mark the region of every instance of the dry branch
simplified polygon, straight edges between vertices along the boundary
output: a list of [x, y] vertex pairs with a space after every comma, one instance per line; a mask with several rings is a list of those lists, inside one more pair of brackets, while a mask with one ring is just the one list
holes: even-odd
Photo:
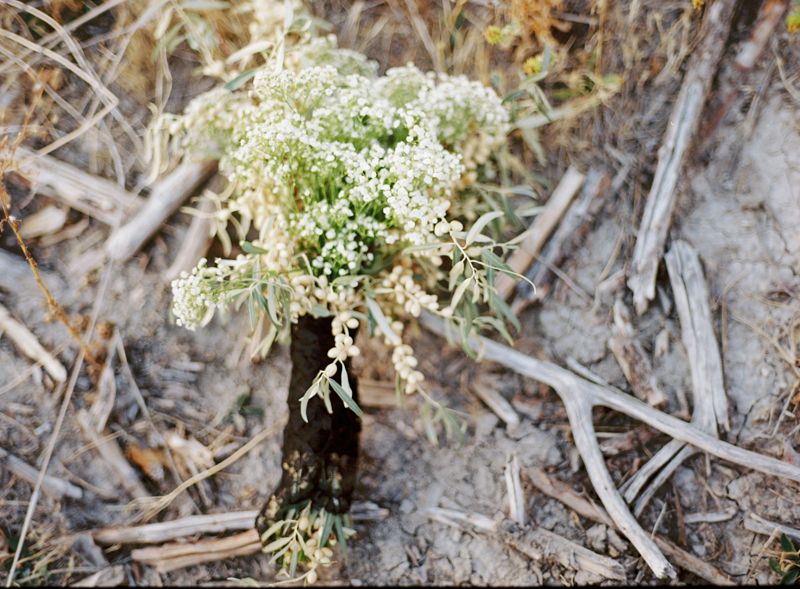
[[[597, 441], [592, 420], [592, 407], [601, 406], [621, 412], [681, 441], [695, 446], [719, 458], [769, 474], [800, 482], [800, 467], [728, 444], [675, 417], [661, 412], [613, 387], [593, 383], [555, 364], [529, 357], [509, 347], [477, 335], [467, 342], [483, 359], [500, 364], [520, 374], [541, 382], [553, 388], [564, 403], [575, 443], [594, 488], [618, 529], [629, 539], [658, 577], [675, 576], [674, 570], [648, 534], [639, 526], [617, 490], [605, 465], [603, 456]], [[443, 322], [429, 314], [422, 314], [421, 323], [433, 332], [446, 337], [451, 335]]]
[[482, 514], [461, 512], [457, 510], [437, 508], [430, 508], [425, 512], [430, 518], [445, 524], [457, 527], [468, 525], [496, 537], [507, 545], [535, 561], [547, 560], [575, 570], [590, 572], [603, 578], [621, 581], [626, 579], [623, 567], [613, 559], [598, 554], [578, 544], [545, 529], [527, 526], [523, 527], [509, 520], [497, 522]]
[[[561, 219], [584, 180], [584, 176], [575, 167], [570, 167], [564, 175], [543, 209], [537, 216], [516, 251], [508, 258], [507, 263], [513, 271], [520, 274], [524, 273], [539, 254], [545, 242]], [[508, 298], [512, 293], [516, 284], [516, 279], [506, 274], [500, 274], [496, 281], [497, 292], [504, 298]]]
[[614, 332], [608, 341], [608, 346], [621, 368], [634, 393], [640, 399], [655, 407], [663, 405], [667, 399], [666, 395], [661, 390], [656, 380], [651, 363], [640, 343], [636, 338], [628, 309], [621, 300], [616, 300], [614, 307]]
[[213, 239], [210, 233], [211, 221], [208, 216], [213, 212], [214, 204], [205, 198], [198, 205], [199, 214], [193, 217], [186, 234], [180, 244], [180, 248], [171, 265], [165, 274], [165, 280], [170, 281], [174, 280], [184, 271], [189, 271], [193, 268], [200, 258], [204, 256], [211, 244]]
[[752, 512], [747, 514], [744, 523], [745, 528], [752, 532], [764, 535], [772, 535], [777, 532], [796, 538], [800, 538], [800, 529], [769, 521]]
[[573, 202], [563, 217], [556, 230], [526, 274], [527, 278], [536, 286], [536, 291], [525, 281], [518, 282], [516, 289], [516, 304], [541, 300], [549, 289], [545, 286], [552, 273], [552, 269], [558, 266], [570, 253], [576, 249], [586, 236], [594, 219], [599, 213], [606, 200], [610, 183], [608, 176], [602, 171], [592, 168], [587, 172], [585, 183], [578, 198]]
[[133, 560], [154, 567], [157, 572], [165, 573], [190, 566], [242, 556], [247, 556], [259, 553], [262, 548], [256, 529], [251, 529], [236, 535], [220, 539], [204, 540], [192, 543], [177, 543], [139, 549], [132, 551], [131, 556]]
[[116, 474], [123, 489], [133, 498], [143, 498], [150, 497], [150, 493], [146, 489], [141, 482], [138, 475], [134, 469], [127, 461], [123, 453], [115, 440], [102, 437], [98, 432], [87, 410], [79, 410], [75, 417], [83, 433], [93, 444], [109, 468]]
[[124, 261], [134, 255], [144, 243], [158, 231], [160, 227], [208, 177], [216, 167], [215, 163], [206, 161], [200, 162], [187, 161], [179, 165], [173, 172], [156, 182], [144, 206], [125, 224], [115, 230], [105, 244], [105, 252], [113, 261]]
[[[666, 256], [666, 262], [682, 332], [682, 339], [687, 351], [692, 378], [693, 408], [691, 423], [700, 429], [716, 437], [718, 426], [726, 432], [729, 428], [727, 399], [723, 381], [722, 363], [711, 319], [708, 291], [698, 254], [687, 242], [677, 240]], [[696, 453], [697, 449], [674, 440], [667, 444], [643, 467], [629, 481], [624, 491], [624, 497], [630, 504], [642, 490], [633, 512], [639, 515], [657, 490], [685, 460]], [[655, 475], [648, 488], [642, 491], [647, 481]]]
[[[38, 469], [33, 467], [17, 457], [0, 448], [0, 465], [7, 469], [16, 476], [34, 485], [39, 474]], [[42, 482], [42, 491], [54, 498], [61, 498], [65, 496], [75, 499], [80, 499], [84, 496], [82, 489], [66, 481], [49, 475], [45, 475]]]
[[[535, 486], [546, 495], [563, 503], [581, 516], [611, 527], [616, 526], [605, 510], [575, 492], [568, 484], [547, 475], [543, 470], [533, 468], [526, 471], [527, 476]], [[736, 584], [732, 579], [705, 561], [689, 553], [662, 537], [656, 536], [654, 540], [661, 550], [675, 562], [680, 567], [715, 585], [724, 585], [728, 586]]]
[[694, 136], [699, 127], [702, 111], [729, 33], [736, 0], [716, 0], [706, 10], [702, 26], [702, 40], [693, 54], [667, 126], [665, 137], [658, 154], [658, 162], [652, 186], [647, 198], [634, 250], [628, 281], [628, 285], [633, 293], [636, 312], [641, 315], [655, 295], [655, 282], [657, 269], [661, 258], [676, 201], [676, 186]]
[[142, 200], [112, 181], [92, 175], [50, 156], [38, 154], [19, 146], [13, 156], [18, 164], [17, 171], [31, 180], [34, 191], [64, 203], [70, 207], [109, 225], [113, 225], [124, 216], [140, 206]]
[[77, 582], [69, 585], [73, 587], [109, 587], [122, 585], [125, 581], [125, 567], [122, 565], [114, 565], [103, 569]]
[[57, 382], [65, 382], [67, 377], [67, 371], [61, 363], [41, 345], [35, 335], [28, 330], [24, 325], [13, 319], [6, 308], [0, 305], [0, 335], [6, 335], [23, 354], [37, 363], [42, 365], [51, 377]]
[[784, 14], [789, 7], [790, 0], [765, 0], [761, 5], [757, 19], [749, 39], [741, 45], [734, 62], [735, 66], [740, 70], [746, 72], [752, 69], [775, 28], [781, 20]]
[[152, 544], [170, 541], [189, 536], [245, 530], [253, 528], [258, 511], [244, 511], [229, 513], [191, 516], [176, 520], [128, 527], [113, 527], [96, 530], [91, 532], [92, 537], [97, 543], [106, 545], [119, 544]]
[[482, 401], [504, 422], [510, 427], [516, 427], [520, 422], [518, 414], [511, 405], [496, 389], [488, 377], [484, 376], [479, 378], [469, 389]]

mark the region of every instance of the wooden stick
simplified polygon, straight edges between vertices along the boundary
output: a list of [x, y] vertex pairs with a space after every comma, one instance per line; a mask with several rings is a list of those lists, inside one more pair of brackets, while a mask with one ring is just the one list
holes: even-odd
[[730, 431], [727, 396], [724, 388], [722, 362], [711, 318], [710, 298], [699, 257], [695, 249], [685, 241], [676, 240], [665, 258], [681, 327], [683, 341], [686, 347], [690, 365], [694, 402], [693, 423], [708, 432], [716, 432], [718, 426], [724, 431]]
[[640, 343], [635, 337], [629, 311], [622, 301], [618, 299], [614, 306], [614, 333], [608, 340], [608, 346], [621, 368], [635, 395], [652, 406], [658, 407], [666, 403], [667, 398], [657, 383], [649, 357], [645, 353]]
[[92, 442], [104, 461], [117, 476], [123, 489], [133, 498], [147, 498], [151, 496], [141, 482], [137, 473], [128, 462], [115, 440], [104, 438], [96, 431], [87, 410], [83, 409], [78, 411], [76, 419], [86, 437]]
[[707, 8], [702, 27], [702, 40], [691, 58], [671, 115], [663, 143], [658, 155], [658, 162], [652, 186], [647, 198], [634, 250], [628, 281], [628, 285], [633, 293], [636, 312], [641, 315], [655, 295], [655, 282], [658, 265], [661, 258], [676, 200], [676, 186], [687, 154], [699, 125], [702, 112], [708, 94], [729, 33], [736, 0], [716, 0]]
[[207, 252], [213, 240], [210, 233], [211, 225], [211, 219], [207, 216], [213, 213], [214, 205], [210, 200], [202, 199], [198, 206], [199, 214], [193, 217], [185, 236], [181, 242], [179, 250], [173, 262], [165, 274], [165, 280], [171, 281], [177, 278], [184, 271], [190, 271]]
[[106, 545], [119, 544], [153, 544], [201, 534], [224, 533], [224, 532], [246, 530], [253, 528], [258, 511], [249, 511], [191, 516], [175, 520], [137, 526], [107, 528], [91, 531], [91, 535], [97, 543]]
[[[682, 330], [682, 337], [689, 358], [694, 404], [692, 424], [716, 437], [718, 424], [725, 430], [729, 430], [727, 399], [723, 383], [722, 364], [712, 323], [708, 292], [699, 259], [695, 250], [686, 242], [676, 241], [665, 258]], [[632, 502], [650, 478], [655, 475], [652, 483], [641, 495], [634, 509], [635, 514], [639, 515], [657, 490], [682, 463], [696, 452], [696, 448], [686, 447], [683, 443], [673, 440], [660, 449], [652, 459], [629, 480], [624, 491], [625, 501]]]
[[760, 8], [756, 22], [749, 39], [742, 44], [734, 61], [735, 66], [741, 71], [748, 72], [752, 69], [775, 28], [790, 5], [790, 0], [764, 0]]
[[[592, 420], [592, 408], [599, 405], [621, 412], [679, 440], [695, 446], [722, 459], [766, 473], [800, 482], [800, 467], [728, 444], [670, 415], [661, 412], [615, 388], [590, 382], [555, 364], [529, 357], [509, 347], [480, 336], [470, 337], [467, 343], [484, 359], [498, 363], [518, 373], [548, 385], [557, 392], [565, 406], [575, 442], [593, 486], [618, 529], [626, 535], [658, 577], [675, 576], [674, 570], [647, 533], [639, 526], [616, 489], [607, 469], [595, 435]], [[446, 337], [452, 336], [443, 321], [425, 312], [420, 318], [421, 324], [433, 332]]]
[[17, 163], [17, 171], [31, 180], [35, 191], [48, 197], [64, 203], [70, 207], [96, 219], [106, 225], [114, 225], [125, 215], [137, 209], [141, 204], [141, 199], [112, 181], [92, 175], [48, 155], [41, 155], [19, 146], [13, 156]]
[[195, 565], [242, 556], [247, 556], [259, 553], [262, 548], [256, 529], [251, 529], [236, 535], [220, 539], [204, 540], [188, 544], [184, 543], [167, 544], [156, 547], [149, 547], [132, 551], [131, 556], [133, 560], [154, 567], [157, 572], [164, 573]]
[[109, 587], [122, 585], [125, 581], [125, 567], [122, 565], [116, 565], [104, 568], [97, 572], [69, 586], [73, 587]]
[[124, 225], [116, 229], [106, 241], [105, 250], [110, 259], [117, 261], [125, 261], [135, 254], [139, 249], [181, 205], [208, 177], [217, 166], [214, 162], [205, 161], [199, 162], [188, 161], [181, 164], [171, 173], [156, 183], [144, 206]]
[[6, 335], [23, 354], [37, 363], [42, 365], [51, 377], [57, 382], [62, 383], [66, 381], [67, 373], [63, 365], [41, 345], [35, 335], [28, 330], [24, 325], [12, 318], [8, 310], [0, 304], [0, 334]]
[[[546, 495], [563, 503], [581, 516], [606, 525], [612, 528], [616, 526], [605, 510], [586, 499], [574, 491], [568, 484], [549, 476], [541, 469], [529, 468], [526, 473], [533, 484]], [[660, 536], [656, 536], [654, 540], [661, 550], [670, 557], [682, 568], [716, 585], [735, 585], [733, 580], [705, 561], [691, 554]]]
[[502, 420], [510, 427], [516, 427], [520, 422], [519, 416], [511, 405], [494, 387], [488, 378], [484, 376], [478, 378], [476, 382], [470, 386], [470, 390], [482, 401]]
[[[543, 210], [535, 219], [517, 250], [506, 261], [514, 272], [521, 274], [525, 272], [541, 250], [545, 242], [556, 226], [584, 181], [584, 176], [572, 165], [564, 175], [545, 205]], [[512, 293], [517, 280], [506, 274], [499, 274], [496, 281], [496, 287], [498, 294], [504, 298], [508, 298]]]
[[551, 268], [557, 267], [585, 238], [593, 221], [599, 213], [605, 203], [610, 183], [609, 178], [604, 172], [592, 167], [587, 173], [585, 183], [578, 198], [571, 204], [552, 236], [547, 242], [537, 260], [533, 262], [525, 276], [536, 286], [535, 292], [527, 281], [519, 281], [516, 286], [516, 299], [530, 302], [543, 298], [547, 289], [545, 285], [552, 272]]
[[770, 536], [777, 531], [788, 536], [800, 539], [800, 529], [777, 523], [767, 520], [751, 512], [746, 515], [744, 523], [745, 528], [750, 531], [758, 534]]
[[[54, 498], [62, 498], [65, 496], [75, 499], [80, 499], [84, 496], [82, 489], [66, 481], [50, 475], [45, 475], [42, 484], [42, 491]], [[39, 473], [38, 469], [31, 466], [17, 457], [0, 448], [0, 463], [12, 473], [16, 476], [34, 485]]]
[[512, 521], [521, 526], [525, 526], [526, 522], [526, 518], [525, 501], [520, 478], [520, 468], [517, 456], [514, 453], [507, 463], [505, 469], [505, 478], [507, 489], [509, 504], [509, 515]]
[[465, 524], [470, 525], [480, 531], [496, 537], [522, 554], [535, 561], [547, 560], [556, 562], [573, 570], [586, 571], [607, 579], [625, 581], [626, 577], [623, 567], [613, 559], [598, 554], [580, 545], [543, 528], [519, 525], [512, 521], [496, 522], [481, 514], [471, 514], [450, 509], [430, 508], [425, 513], [432, 519], [451, 526], [460, 527]]

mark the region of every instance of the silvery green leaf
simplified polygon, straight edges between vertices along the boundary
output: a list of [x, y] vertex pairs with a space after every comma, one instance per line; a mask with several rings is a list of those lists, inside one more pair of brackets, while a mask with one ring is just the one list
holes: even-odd
[[477, 219], [468, 232], [465, 239], [467, 246], [473, 243], [484, 228], [493, 220], [503, 216], [505, 214], [501, 211], [490, 211], [482, 215]]

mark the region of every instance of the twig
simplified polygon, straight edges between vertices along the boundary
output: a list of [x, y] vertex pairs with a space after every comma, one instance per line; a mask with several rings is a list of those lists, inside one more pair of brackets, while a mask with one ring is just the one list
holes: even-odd
[[181, 205], [208, 177], [216, 167], [215, 162], [204, 161], [200, 162], [188, 161], [181, 164], [171, 173], [157, 182], [143, 207], [125, 224], [115, 230], [105, 244], [105, 251], [112, 260], [125, 261], [136, 253], [139, 249]]
[[673, 109], [662, 146], [659, 151], [658, 162], [652, 186], [647, 198], [633, 254], [628, 281], [628, 285], [633, 293], [636, 312], [641, 315], [655, 296], [655, 282], [658, 265], [661, 258], [676, 200], [676, 186], [692, 141], [699, 126], [702, 111], [729, 33], [736, 0], [717, 0], [708, 7], [702, 24], [703, 36], [701, 43], [694, 52]]
[[126, 579], [124, 565], [115, 565], [104, 568], [97, 572], [69, 586], [73, 587], [110, 587], [122, 585]]
[[178, 277], [181, 272], [190, 270], [207, 251], [213, 239], [210, 233], [211, 221], [209, 217], [213, 212], [214, 204], [205, 198], [198, 204], [198, 214], [193, 217], [186, 234], [180, 244], [180, 248], [171, 265], [165, 274], [165, 280], [171, 281]]
[[[66, 481], [46, 474], [41, 485], [42, 491], [51, 496], [57, 498], [61, 498], [65, 496], [75, 499], [81, 499], [84, 495], [82, 489]], [[4, 466], [12, 473], [18, 477], [34, 484], [37, 480], [38, 470], [17, 457], [0, 448], [0, 463]]]
[[545, 559], [556, 562], [571, 569], [587, 571], [608, 579], [622, 581], [626, 579], [624, 570], [620, 564], [614, 560], [594, 552], [543, 528], [522, 527], [511, 521], [497, 522], [482, 514], [461, 512], [457, 510], [437, 508], [429, 508], [425, 512], [430, 518], [450, 526], [459, 527], [468, 525], [482, 532], [490, 534], [529, 558], [538, 561]]
[[773, 31], [790, 5], [790, 0], [765, 0], [761, 5], [756, 22], [749, 39], [742, 44], [734, 61], [735, 66], [740, 70], [746, 72], [752, 69], [762, 52]]
[[67, 377], [67, 372], [63, 365], [40, 344], [35, 335], [22, 324], [13, 319], [6, 308], [0, 305], [0, 335], [5, 334], [25, 356], [42, 365], [45, 369], [56, 382], [63, 383]]
[[204, 480], [225, 469], [229, 466], [233, 464], [256, 447], [266, 439], [275, 434], [278, 429], [278, 425], [274, 425], [265, 429], [258, 433], [245, 444], [221, 462], [206, 470], [191, 477], [179, 485], [169, 494], [159, 498], [155, 502], [144, 514], [141, 519], [145, 520], [150, 519], [165, 509], [171, 504], [173, 500], [190, 487]]
[[201, 534], [208, 534], [253, 529], [258, 510], [227, 513], [191, 516], [175, 520], [137, 526], [107, 528], [96, 530], [90, 532], [94, 540], [100, 544], [108, 545], [121, 544], [153, 544]]
[[520, 477], [520, 468], [517, 456], [514, 453], [505, 466], [505, 475], [509, 504], [509, 512], [510, 518], [520, 526], [524, 526], [526, 522], [525, 503]]
[[192, 543], [176, 543], [134, 550], [130, 555], [133, 560], [153, 567], [160, 573], [165, 573], [190, 566], [242, 556], [247, 556], [259, 553], [262, 549], [257, 530], [251, 529], [236, 535], [220, 539], [202, 540]]
[[659, 387], [655, 377], [651, 363], [640, 343], [634, 336], [634, 331], [629, 312], [622, 301], [618, 299], [614, 306], [614, 332], [608, 341], [608, 346], [621, 368], [623, 373], [637, 397], [654, 407], [658, 407], [666, 403], [667, 397]]
[[[543, 211], [538, 214], [518, 248], [509, 258], [507, 262], [511, 269], [518, 274], [524, 273], [538, 255], [547, 239], [550, 235], [569, 206], [584, 180], [584, 176], [574, 167], [570, 167], [566, 172], [545, 205]], [[499, 295], [504, 298], [508, 298], [512, 293], [516, 284], [515, 279], [506, 274], [500, 274], [496, 281], [496, 288]]]
[[592, 222], [599, 213], [606, 201], [605, 197], [609, 191], [609, 178], [605, 173], [592, 167], [587, 173], [585, 183], [578, 198], [572, 203], [550, 239], [543, 248], [541, 253], [525, 275], [536, 287], [535, 291], [527, 281], [519, 281], [516, 287], [516, 303], [531, 302], [543, 298], [547, 290], [545, 284], [553, 272], [550, 268], [556, 268], [583, 240], [588, 232]]
[[502, 420], [510, 427], [516, 427], [520, 422], [519, 416], [511, 405], [496, 389], [486, 376], [478, 378], [476, 382], [468, 388], [480, 399]]
[[87, 410], [79, 410], [76, 416], [76, 420], [85, 436], [90, 440], [110, 469], [116, 474], [123, 489], [133, 498], [145, 498], [151, 496], [140, 480], [135, 470], [128, 462], [115, 440], [102, 437], [98, 432]]
[[[610, 527], [615, 527], [614, 523], [603, 508], [596, 505], [578, 494], [568, 484], [548, 476], [542, 469], [528, 468], [526, 473], [533, 484], [541, 491], [552, 498], [561, 502], [583, 517], [606, 525]], [[730, 578], [705, 561], [689, 553], [662, 537], [656, 536], [654, 540], [661, 550], [682, 568], [715, 585], [735, 585], [734, 581]]]
[[749, 531], [764, 535], [771, 535], [777, 531], [778, 532], [796, 538], [800, 538], [800, 529], [777, 523], [772, 522], [761, 517], [754, 513], [750, 512], [745, 518], [744, 523], [744, 527]]
[[703, 523], [716, 523], [730, 520], [736, 515], [738, 511], [736, 507], [732, 507], [724, 511], [708, 512], [701, 512], [684, 515], [684, 522], [688, 524]]
[[[615, 388], [592, 383], [555, 364], [529, 357], [509, 347], [479, 336], [469, 338], [467, 344], [486, 360], [496, 362], [518, 373], [548, 385], [557, 392], [565, 406], [575, 443], [594, 488], [619, 530], [626, 535], [658, 577], [675, 576], [674, 570], [649, 536], [636, 522], [616, 488], [605, 465], [602, 453], [595, 437], [592, 421], [592, 408], [599, 405], [621, 412], [679, 440], [695, 446], [722, 459], [766, 473], [800, 482], [800, 468], [782, 461], [740, 448], [722, 441], [670, 415], [661, 412]], [[425, 312], [420, 319], [422, 325], [435, 333], [446, 337], [450, 335], [445, 323]]]
[[126, 214], [135, 210], [141, 205], [141, 199], [113, 182], [90, 174], [50, 156], [42, 155], [20, 147], [14, 155], [18, 165], [17, 170], [32, 181], [34, 191], [64, 203], [68, 206], [105, 224], [113, 226]]
[[[722, 363], [711, 319], [708, 291], [698, 254], [687, 242], [677, 240], [666, 256], [666, 263], [681, 325], [682, 339], [687, 350], [692, 378], [692, 386], [694, 405], [691, 423], [700, 429], [716, 437], [718, 424], [726, 432], [729, 428], [727, 399], [723, 381]], [[652, 496], [680, 465], [697, 451], [673, 440], [664, 446], [628, 483], [624, 493], [625, 498], [629, 503], [633, 500], [650, 477], [658, 472], [650, 486], [642, 492], [633, 513], [640, 514]]]

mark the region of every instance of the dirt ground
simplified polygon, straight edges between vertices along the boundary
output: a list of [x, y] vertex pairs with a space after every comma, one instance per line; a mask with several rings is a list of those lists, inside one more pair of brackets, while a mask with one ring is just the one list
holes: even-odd
[[[356, 501], [369, 516], [357, 519], [348, 559], [324, 573], [325, 583], [361, 585], [572, 585], [593, 580], [584, 573], [546, 562], [534, 562], [487, 535], [453, 528], [430, 520], [423, 510], [439, 506], [498, 517], [508, 511], [503, 467], [514, 453], [521, 463], [528, 516], [533, 523], [623, 563], [629, 583], [659, 584], [627, 541], [603, 525], [581, 518], [525, 481], [525, 470], [537, 466], [597, 501], [571, 440], [566, 414], [553, 390], [488, 364], [477, 364], [422, 330], [417, 335], [418, 356], [433, 393], [467, 415], [468, 429], [463, 444], [428, 442], [416, 405], [366, 408]], [[738, 42], [748, 34], [744, 17], [736, 25], [704, 116], [707, 124], [736, 90], [725, 116], [701, 136], [683, 173], [670, 239], [685, 239], [699, 251], [711, 294], [713, 319], [722, 354], [733, 429], [726, 440], [768, 455], [791, 460], [800, 449], [797, 348], [800, 338], [800, 50], [784, 29], [771, 41], [754, 71], [742, 75], [732, 65]], [[123, 449], [148, 493], [162, 496], [177, 485], [169, 466], [141, 457], [141, 449], [160, 448], [160, 436], [173, 433], [211, 449], [217, 463], [267, 427], [275, 433], [228, 468], [179, 496], [157, 519], [165, 521], [192, 514], [258, 509], [280, 477], [280, 428], [287, 415], [288, 351], [280, 346], [263, 363], [250, 363], [240, 336], [247, 331], [247, 313], [233, 313], [194, 333], [178, 327], [169, 319], [169, 285], [163, 278], [190, 220], [179, 213], [137, 258], [119, 267], [92, 269], [92, 252], [106, 237], [109, 229], [93, 222], [79, 237], [33, 250], [54, 296], [72, 315], [96, 315], [121, 337], [130, 371], [119, 359], [115, 364], [116, 396], [108, 427], [103, 433]], [[630, 306], [631, 295], [622, 282], [607, 281], [626, 270], [679, 75], [641, 88], [630, 86], [606, 105], [546, 134], [556, 146], [539, 172], [554, 184], [571, 162], [584, 171], [595, 165], [612, 175], [631, 162], [625, 183], [608, 201], [582, 244], [560, 268], [575, 285], [559, 280], [544, 301], [523, 311], [516, 348], [564, 364], [573, 359], [623, 391], [630, 388], [606, 343], [612, 332], [612, 305], [619, 296]], [[95, 385], [82, 372], [48, 473], [83, 488], [83, 498], [56, 500], [43, 494], [34, 516], [24, 563], [17, 575], [18, 584], [71, 583], [110, 563], [126, 565], [126, 584], [218, 585], [251, 578], [261, 584], [275, 580], [268, 556], [257, 555], [161, 574], [131, 561], [129, 547], [108, 547], [102, 556], [52, 541], [65, 534], [132, 521], [131, 498], [80, 428], [75, 416], [95, 400]], [[774, 582], [766, 560], [775, 543], [743, 527], [749, 513], [791, 526], [800, 522], [799, 484], [770, 477], [699, 455], [685, 462], [638, 519], [645, 529], [666, 537], [743, 584]], [[0, 448], [37, 467], [56, 422], [60, 400], [46, 374], [23, 358], [6, 339], [0, 339]], [[665, 410], [676, 414], [692, 380], [665, 269], [659, 273], [659, 296], [643, 316], [634, 318], [637, 338], [653, 360], [657, 381], [669, 397]], [[50, 321], [24, 261], [4, 233], [1, 252], [0, 301], [69, 367], [77, 353], [60, 323]], [[635, 422], [602, 409], [594, 414], [612, 476], [620, 484], [667, 440]], [[0, 470], [0, 529], [13, 547], [33, 487], [4, 468]], [[509, 428], [470, 391], [478, 377], [489, 378], [521, 415], [520, 426]], [[363, 380], [388, 380], [385, 351], [371, 349], [357, 368]], [[385, 67], [398, 58], [374, 42], [365, 51]], [[682, 523], [689, 514], [728, 512], [726, 521]], [[659, 5], [665, 26], [684, 13], [681, 2]], [[631, 431], [641, 432], [641, 442], [617, 444]], [[699, 581], [681, 569], [676, 585]], [[625, 9], [614, 7], [607, 18], [623, 18]], [[668, 50], [656, 41], [655, 57]], [[670, 344], [655, 354], [657, 340]], [[346, 25], [329, 15], [336, 28]]]

